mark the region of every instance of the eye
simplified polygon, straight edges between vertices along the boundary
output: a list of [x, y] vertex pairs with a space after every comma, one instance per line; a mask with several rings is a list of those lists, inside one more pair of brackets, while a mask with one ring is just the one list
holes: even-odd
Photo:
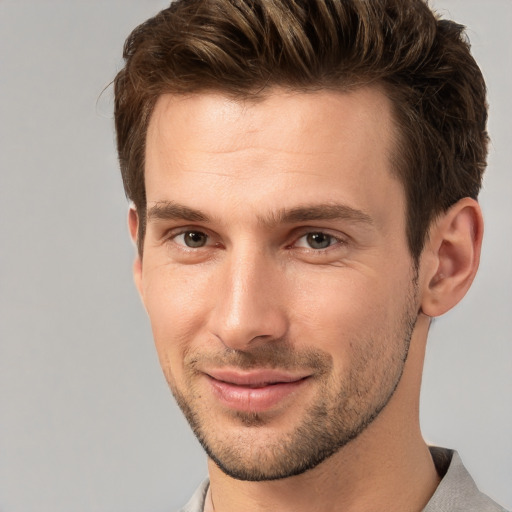
[[200, 248], [206, 246], [208, 242], [208, 235], [200, 231], [194, 231], [186, 231], [182, 233], [175, 236], [174, 239], [178, 244], [183, 245], [189, 248]]
[[298, 247], [305, 247], [317, 250], [325, 249], [339, 242], [339, 240], [333, 236], [323, 232], [312, 232], [308, 233], [300, 238], [295, 245]]

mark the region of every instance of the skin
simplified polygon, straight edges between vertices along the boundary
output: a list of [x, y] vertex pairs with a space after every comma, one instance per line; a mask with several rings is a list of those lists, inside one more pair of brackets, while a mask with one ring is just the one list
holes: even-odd
[[[145, 173], [148, 213], [143, 258], [135, 261], [135, 280], [151, 322], [159, 358], [170, 387], [209, 454], [211, 489], [207, 505], [218, 511], [251, 510], [382, 510], [382, 503], [393, 504], [393, 510], [421, 511], [440, 481], [418, 427], [418, 399], [429, 318], [443, 313], [461, 299], [476, 273], [482, 232], [481, 213], [475, 201], [464, 198], [435, 222], [417, 269], [407, 248], [404, 188], [393, 175], [390, 162], [396, 133], [390, 103], [376, 87], [347, 93], [324, 91], [306, 94], [275, 89], [258, 102], [236, 101], [216, 92], [177, 97], [167, 94], [158, 99], [148, 130]], [[226, 402], [217, 391], [218, 372], [228, 369], [229, 379], [255, 379], [254, 372], [278, 372], [301, 382], [275, 401], [263, 402], [243, 384], [245, 400]], [[320, 444], [335, 446], [328, 455], [301, 469], [299, 462]], [[132, 209], [129, 222], [133, 238], [137, 237], [138, 214]], [[323, 441], [322, 432], [333, 433]]]

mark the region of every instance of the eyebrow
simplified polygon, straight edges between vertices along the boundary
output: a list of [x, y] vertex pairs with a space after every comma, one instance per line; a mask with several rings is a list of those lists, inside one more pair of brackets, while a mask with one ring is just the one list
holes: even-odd
[[147, 220], [183, 220], [193, 222], [209, 222], [210, 218], [204, 213], [199, 210], [192, 208], [170, 201], [158, 201], [147, 210]]
[[360, 210], [341, 204], [336, 204], [328, 203], [326, 204], [303, 205], [288, 209], [279, 210], [268, 218], [263, 220], [264, 224], [271, 225], [312, 221], [333, 220], [345, 220], [363, 224], [373, 225], [373, 218], [368, 214]]
[[[344, 220], [357, 223], [369, 225], [373, 225], [373, 220], [371, 216], [363, 211], [341, 204], [325, 203], [327, 204], [302, 205], [289, 209], [284, 208], [272, 213], [266, 217], [260, 217], [258, 220], [260, 224], [266, 227], [273, 227], [280, 224], [289, 224], [312, 221], [333, 220]], [[179, 220], [191, 222], [211, 222], [212, 218], [200, 210], [193, 208], [171, 201], [159, 201], [152, 205], [147, 212], [147, 220]]]

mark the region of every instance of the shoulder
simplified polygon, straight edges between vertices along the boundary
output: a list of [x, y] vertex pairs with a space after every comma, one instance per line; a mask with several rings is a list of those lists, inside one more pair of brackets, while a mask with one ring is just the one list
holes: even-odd
[[442, 479], [436, 491], [427, 505], [423, 512], [507, 512], [504, 508], [500, 506], [479, 490], [474, 481], [464, 466], [460, 457], [455, 451], [435, 447], [431, 447], [430, 449], [436, 468]]

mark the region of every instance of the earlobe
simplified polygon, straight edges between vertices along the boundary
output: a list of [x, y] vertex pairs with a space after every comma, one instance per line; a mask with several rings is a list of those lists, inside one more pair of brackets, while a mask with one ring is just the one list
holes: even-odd
[[423, 313], [431, 317], [440, 316], [455, 306], [464, 296], [470, 287], [478, 269], [483, 232], [483, 221], [480, 208], [476, 200], [469, 198], [464, 198], [459, 201], [433, 223], [426, 249], [426, 260], [424, 280], [425, 284], [421, 307]]
[[[138, 229], [139, 223], [138, 214], [135, 206], [131, 205], [129, 211], [128, 220], [128, 224], [131, 238], [134, 243], [137, 248], [138, 246], [137, 242], [138, 238]], [[138, 250], [133, 264], [133, 273], [135, 285], [142, 299], [143, 298], [142, 287], [142, 262]]]

